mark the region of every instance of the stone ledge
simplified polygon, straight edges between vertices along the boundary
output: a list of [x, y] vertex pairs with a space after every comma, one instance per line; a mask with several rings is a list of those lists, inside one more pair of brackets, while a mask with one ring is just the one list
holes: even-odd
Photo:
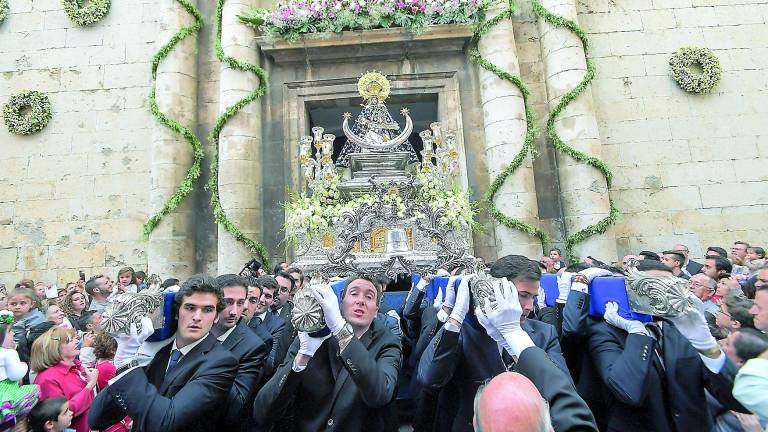
[[381, 29], [346, 31], [339, 34], [334, 33], [310, 34], [303, 36], [299, 41], [292, 43], [262, 36], [255, 39], [263, 52], [277, 63], [302, 63], [313, 62], [320, 63], [335, 62], [341, 59], [348, 61], [352, 59], [357, 62], [365, 62], [375, 58], [408, 58], [418, 56], [434, 56], [463, 51], [473, 34], [472, 26], [465, 24], [431, 25], [428, 32], [418, 35], [403, 27]]

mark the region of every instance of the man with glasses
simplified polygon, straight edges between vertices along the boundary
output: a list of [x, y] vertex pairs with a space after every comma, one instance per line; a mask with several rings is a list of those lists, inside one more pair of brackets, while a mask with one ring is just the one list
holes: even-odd
[[718, 305], [711, 300], [712, 296], [715, 294], [717, 282], [712, 278], [703, 273], [692, 275], [688, 283], [689, 290], [698, 298], [702, 301], [705, 312], [715, 315], [719, 309]]
[[681, 253], [685, 258], [685, 262], [682, 267], [683, 273], [687, 274], [689, 277], [702, 271], [703, 265], [693, 260], [689, 259], [689, 250], [687, 246], [680, 244], [675, 244], [672, 250], [675, 252]]
[[745, 258], [747, 254], [747, 249], [751, 246], [747, 243], [742, 241], [735, 241], [731, 249], [731, 255], [735, 264], [742, 265]]
[[752, 315], [749, 311], [752, 306], [752, 302], [736, 292], [732, 292], [720, 302], [718, 310], [716, 314], [716, 326], [729, 334], [744, 328], [754, 328], [754, 324]]

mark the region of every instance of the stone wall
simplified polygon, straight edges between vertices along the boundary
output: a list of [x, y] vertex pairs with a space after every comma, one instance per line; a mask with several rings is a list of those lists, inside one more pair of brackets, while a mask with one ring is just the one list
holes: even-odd
[[76, 280], [80, 268], [89, 275], [105, 271], [114, 278], [118, 268], [126, 264], [146, 269], [146, 243], [142, 238], [142, 225], [148, 216], [146, 209], [150, 183], [150, 162], [149, 145], [154, 122], [146, 106], [151, 81], [149, 61], [157, 48], [156, 1], [113, 2], [109, 14], [101, 21], [89, 27], [76, 27], [63, 12], [60, 0], [10, 0], [10, 14], [0, 26], [0, 102], [5, 103], [9, 95], [24, 89], [39, 90], [49, 95], [54, 111], [52, 120], [42, 132], [25, 137], [10, 134], [3, 123], [0, 127], [0, 280], [10, 285], [24, 277], [59, 283]]
[[[587, 0], [579, 2], [579, 20], [593, 42], [591, 55], [599, 70], [592, 89], [603, 145], [603, 157], [613, 168], [616, 176], [612, 192], [622, 213], [616, 232], [619, 254], [642, 249], [661, 250], [679, 242], [688, 244], [693, 256], [701, 256], [708, 245], [719, 245], [727, 248], [736, 240], [744, 240], [757, 245], [768, 245], [768, 182], [768, 142], [768, 103], [768, 4], [762, 0]], [[677, 49], [684, 46], [699, 46], [711, 48], [723, 64], [723, 79], [716, 91], [709, 95], [696, 95], [683, 92], [670, 77], [668, 60]]]

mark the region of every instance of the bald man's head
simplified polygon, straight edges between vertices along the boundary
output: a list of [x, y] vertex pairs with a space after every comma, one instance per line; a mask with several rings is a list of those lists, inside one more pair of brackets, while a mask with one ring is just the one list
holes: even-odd
[[505, 372], [495, 377], [486, 385], [480, 388], [475, 398], [474, 417], [475, 430], [479, 432], [547, 432], [552, 430], [548, 405], [532, 382], [523, 375], [512, 372]]

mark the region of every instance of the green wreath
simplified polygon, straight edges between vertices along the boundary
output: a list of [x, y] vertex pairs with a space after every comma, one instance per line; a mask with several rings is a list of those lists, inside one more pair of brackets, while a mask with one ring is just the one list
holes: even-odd
[[21, 93], [11, 96], [9, 101], [4, 105], [3, 110], [4, 119], [9, 131], [15, 134], [22, 135], [28, 135], [42, 130], [48, 123], [52, 117], [52, 109], [50, 101], [47, 95], [37, 91], [22, 91]]
[[0, 23], [1, 23], [5, 20], [8, 15], [9, 11], [9, 5], [8, 0], [0, 0]]
[[110, 0], [90, 0], [87, 5], [83, 6], [86, 0], [62, 0], [62, 4], [65, 12], [72, 22], [79, 26], [87, 26], [97, 22], [107, 15], [110, 7]]
[[[718, 59], [708, 48], [694, 47], [682, 47], [671, 58], [669, 62], [673, 78], [683, 90], [691, 93], [702, 94], [709, 93], [717, 87], [722, 75], [722, 69]], [[699, 66], [701, 69], [701, 73], [696, 73], [689, 68], [692, 66]]]

